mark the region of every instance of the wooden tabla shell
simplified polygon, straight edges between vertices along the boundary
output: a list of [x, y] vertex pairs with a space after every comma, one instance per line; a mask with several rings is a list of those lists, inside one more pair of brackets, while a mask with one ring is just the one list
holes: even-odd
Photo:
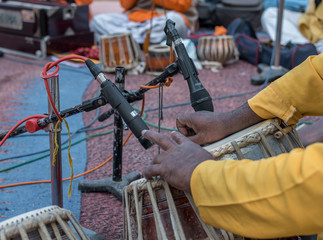
[[199, 37], [197, 53], [200, 60], [203, 61], [219, 62], [223, 64], [227, 63], [230, 60], [237, 60], [239, 56], [239, 53], [234, 41], [233, 37], [229, 35], [225, 36], [204, 36], [200, 38]]
[[21, 240], [36, 239], [75, 239], [90, 240], [86, 234], [81, 226], [71, 211], [61, 208], [57, 206], [49, 206], [44, 208], [39, 209], [26, 213], [17, 216], [4, 221], [0, 223], [0, 239], [3, 240], [15, 239], [16, 240], [23, 239]]
[[219, 141], [209, 145], [204, 148], [211, 153], [216, 160], [227, 159], [248, 159], [257, 160], [288, 152], [295, 148], [303, 148], [303, 145], [295, 128], [295, 126], [288, 126], [279, 119], [271, 119], [259, 123], [245, 129]]
[[114, 72], [116, 67], [121, 66], [128, 70], [134, 68], [139, 64], [140, 58], [139, 45], [134, 39], [131, 33], [126, 33], [122, 34], [104, 35], [100, 37], [100, 46], [99, 44], [100, 52], [100, 61], [103, 72]]
[[170, 186], [162, 179], [158, 178], [154, 180], [138, 179], [123, 189], [124, 225], [124, 239], [189, 239], [202, 240], [206, 239], [227, 240], [240, 239], [240, 237], [236, 236], [229, 232], [211, 227], [203, 222], [200, 217], [197, 209], [190, 194], [185, 193]]
[[[150, 45], [148, 48], [148, 54], [146, 57], [146, 59], [147, 73], [154, 74], [159, 74], [164, 71], [166, 67], [170, 64], [171, 64], [170, 59], [171, 54], [170, 52], [170, 48], [169, 46], [161, 45]], [[176, 57], [174, 51], [172, 52], [173, 56], [173, 61], [175, 61]]]

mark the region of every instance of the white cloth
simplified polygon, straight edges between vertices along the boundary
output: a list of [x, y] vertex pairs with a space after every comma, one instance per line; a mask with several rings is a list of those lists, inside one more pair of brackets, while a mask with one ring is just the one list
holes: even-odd
[[[281, 41], [281, 45], [285, 45], [289, 42], [296, 44], [303, 44], [311, 42], [303, 36], [299, 30], [298, 25], [298, 20], [302, 12], [291, 11], [284, 8], [283, 15], [282, 24]], [[268, 34], [271, 40], [275, 41], [276, 37], [276, 29], [278, 12], [278, 8], [267, 8], [263, 13], [261, 17], [261, 23], [264, 29]]]
[[[189, 56], [192, 60], [194, 63], [197, 70], [199, 70], [203, 69], [203, 68], [199, 60], [198, 59], [195, 45], [194, 44], [190, 39], [182, 39], [182, 43], [183, 43], [187, 52]], [[159, 44], [166, 46], [166, 41], [163, 41]]]
[[[126, 14], [120, 13], [107, 13], [105, 14], [101, 14], [94, 16], [90, 23], [90, 30], [94, 32], [96, 45], [98, 44], [101, 35], [107, 35], [121, 33], [131, 32], [135, 40], [141, 45], [145, 40], [147, 31], [150, 29], [150, 20], [142, 22], [131, 22]], [[166, 16], [161, 16], [159, 17], [154, 17], [152, 23], [153, 23], [152, 30], [150, 37], [150, 43], [159, 43], [166, 38], [164, 31], [166, 20]], [[182, 16], [178, 12], [170, 11], [166, 13], [167, 19], [171, 19], [175, 22], [175, 26], [178, 32], [181, 37], [187, 36], [191, 33], [185, 22]]]

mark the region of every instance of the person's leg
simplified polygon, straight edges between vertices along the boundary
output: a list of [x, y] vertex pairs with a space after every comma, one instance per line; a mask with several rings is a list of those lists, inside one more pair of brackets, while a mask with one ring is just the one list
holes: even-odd
[[[281, 42], [282, 45], [286, 45], [289, 41], [296, 44], [304, 44], [310, 41], [304, 37], [301, 33], [298, 28], [298, 19], [302, 13], [298, 12], [292, 11], [285, 9], [283, 13], [282, 27]], [[261, 22], [262, 26], [267, 33], [270, 37], [270, 39], [274, 41], [276, 37], [276, 31], [278, 8], [267, 8], [263, 13], [261, 17]]]
[[[152, 25], [152, 30], [150, 36], [150, 42], [153, 43], [159, 43], [166, 39], [166, 35], [165, 34], [164, 29], [166, 22], [167, 19], [171, 19], [175, 22], [175, 27], [177, 30], [180, 36], [182, 37], [186, 36], [190, 34], [190, 31], [185, 22], [181, 14], [177, 13], [173, 11], [169, 11], [168, 13], [167, 11], [167, 18], [165, 16], [155, 17], [153, 18]], [[130, 22], [127, 24], [127, 28], [131, 31], [134, 38], [138, 43], [142, 44], [144, 41], [146, 37], [147, 31], [150, 29], [151, 25], [151, 21], [150, 20], [143, 22], [139, 23], [135, 22]]]
[[126, 26], [129, 21], [129, 20], [126, 14], [120, 13], [107, 13], [105, 14], [101, 14], [94, 16], [90, 23], [90, 29], [93, 33], [94, 31], [96, 45], [97, 44], [98, 44], [101, 35], [112, 34], [122, 33], [129, 32], [129, 31]]
[[[94, 16], [90, 24], [90, 30], [94, 32], [97, 44], [101, 35], [108, 34], [113, 34], [120, 33], [131, 32], [134, 38], [138, 43], [142, 44], [146, 37], [147, 32], [150, 28], [151, 21], [150, 20], [143, 22], [130, 22], [126, 14], [120, 13], [109, 13], [105, 14], [101, 14]], [[160, 17], [155, 17], [152, 22], [153, 24], [150, 39], [152, 43], [161, 43], [166, 37], [164, 30], [166, 19], [165, 15]], [[175, 26], [180, 36], [183, 37], [189, 35], [190, 31], [185, 22], [181, 14], [171, 11], [167, 12], [167, 19], [171, 19], [175, 22]]]

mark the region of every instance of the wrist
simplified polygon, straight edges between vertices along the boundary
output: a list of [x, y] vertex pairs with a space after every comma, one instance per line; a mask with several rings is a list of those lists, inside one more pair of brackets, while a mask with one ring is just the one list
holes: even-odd
[[249, 107], [248, 103], [243, 104], [243, 105], [232, 111], [227, 114], [224, 114], [223, 117], [224, 117], [223, 122], [225, 128], [228, 132], [228, 135], [235, 133], [248, 127], [264, 120], [264, 119], [259, 116]]

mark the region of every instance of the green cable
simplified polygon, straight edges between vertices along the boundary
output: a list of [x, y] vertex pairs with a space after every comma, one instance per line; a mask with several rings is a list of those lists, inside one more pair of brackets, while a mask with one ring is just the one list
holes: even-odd
[[[21, 166], [37, 161], [49, 156], [50, 156], [50, 153], [48, 153], [28, 161], [6, 168], [2, 169], [0, 169], [0, 173], [3, 172], [14, 169]], [[73, 146], [89, 138], [105, 135], [112, 133], [115, 130], [111, 130], [107, 132], [106, 132], [89, 135], [77, 141], [72, 143], [71, 146]], [[145, 120], [145, 119], [147, 115], [145, 111], [143, 111], [143, 115], [142, 118], [146, 124], [158, 128], [158, 125], [157, 125]], [[176, 129], [174, 129], [160, 126], [161, 129], [171, 131], [179, 131]], [[62, 150], [68, 149], [68, 146], [64, 146], [66, 147], [62, 147]], [[134, 109], [140, 112], [140, 109], [134, 107]]]
[[[142, 119], [143, 119], [146, 124], [154, 127], [158, 128], [158, 125], [157, 125], [145, 120], [147, 115], [145, 111], [143, 111]], [[179, 131], [176, 129], [174, 129], [160, 126], [161, 129], [171, 131]], [[134, 109], [140, 112], [140, 109], [139, 109], [135, 107], [134, 108]]]
[[298, 126], [304, 124], [310, 125], [314, 124], [314, 122], [306, 121], [302, 121], [304, 122], [300, 122], [296, 124]]
[[[169, 128], [160, 126], [161, 129], [171, 131], [179, 131], [177, 129]], [[145, 123], [151, 126], [158, 128], [158, 125], [152, 123], [147, 121], [144, 121]]]
[[[0, 173], [3, 172], [14, 169], [15, 168], [31, 163], [37, 161], [46, 157], [50, 156], [50, 154], [45, 154], [36, 158], [19, 164], [3, 169], [0, 169]], [[77, 141], [72, 143], [71, 146], [73, 146], [89, 138], [94, 137], [105, 135], [109, 134], [113, 132], [113, 130], [111, 130], [111, 131], [100, 133], [89, 135]], [[68, 148], [70, 146], [66, 146], [61, 148], [64, 150]]]

